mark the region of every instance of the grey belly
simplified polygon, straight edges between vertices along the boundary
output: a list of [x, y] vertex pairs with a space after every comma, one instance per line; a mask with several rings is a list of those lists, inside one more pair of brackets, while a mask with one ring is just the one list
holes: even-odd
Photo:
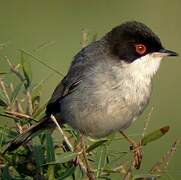
[[99, 137], [103, 137], [111, 133], [119, 130], [123, 130], [130, 126], [131, 124], [138, 116], [141, 113], [148, 102], [149, 97], [145, 98], [146, 97], [139, 97], [139, 99], [135, 99], [131, 93], [129, 93], [129, 89], [127, 89], [127, 95], [119, 91], [119, 89], [111, 91], [104, 89], [104, 92], [96, 91], [91, 90], [87, 88], [81, 88], [63, 99], [61, 105], [61, 118], [67, 123], [75, 129], [88, 136], [99, 138]]

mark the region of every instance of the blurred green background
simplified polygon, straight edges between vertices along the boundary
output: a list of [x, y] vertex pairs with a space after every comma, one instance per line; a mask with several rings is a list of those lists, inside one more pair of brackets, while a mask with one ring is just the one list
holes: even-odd
[[[180, 9], [181, 5], [181, 1], [177, 0], [170, 1], [170, 0], [149, 1], [143, 0], [138, 1], [104, 0], [54, 0], [50, 1], [46, 0], [33, 0], [29, 1], [21, 0], [6, 1], [0, 0], [0, 44], [7, 43], [7, 47], [0, 51], [0, 72], [9, 69], [3, 56], [8, 56], [11, 61], [15, 63], [19, 62], [19, 54], [18, 49], [22, 49], [30, 51], [36, 49], [44, 43], [48, 43], [47, 47], [38, 50], [33, 54], [64, 74], [66, 73], [73, 56], [81, 49], [81, 33], [83, 29], [89, 30], [90, 36], [97, 33], [99, 38], [115, 26], [120, 24], [125, 21], [132, 20], [140, 21], [146, 24], [154, 30], [160, 37], [164, 46], [181, 54], [180, 38], [181, 32], [181, 20], [180, 22], [181, 13]], [[180, 137], [181, 119], [180, 109], [181, 99], [181, 64], [180, 57], [175, 58], [165, 58], [162, 63], [161, 67], [154, 80], [154, 90], [151, 101], [145, 112], [140, 118], [127, 132], [130, 134], [138, 134], [142, 132], [144, 119], [148, 113], [152, 106], [154, 106], [154, 110], [148, 131], [154, 130], [166, 125], [170, 125], [171, 129], [167, 135], [157, 141], [154, 142], [144, 148], [144, 165], [141, 170], [147, 169], [167, 151], [176, 138]], [[61, 79], [56, 73], [37, 63], [32, 62], [32, 66], [35, 82], [48, 78], [44, 84], [44, 93], [43, 91], [44, 102], [49, 98], [56, 85]], [[176, 153], [169, 164], [169, 175], [164, 179], [171, 179], [170, 175], [175, 179], [181, 179], [181, 159], [180, 154], [181, 148], [178, 148]], [[122, 149], [121, 142], [118, 148]], [[2, 117], [0, 123], [4, 123]]]

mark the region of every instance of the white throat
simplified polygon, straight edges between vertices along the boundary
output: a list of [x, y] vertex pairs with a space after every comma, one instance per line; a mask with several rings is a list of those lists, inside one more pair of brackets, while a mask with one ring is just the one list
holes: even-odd
[[157, 53], [151, 53], [153, 54], [148, 54], [142, 57], [137, 59], [132, 63], [127, 66], [128, 69], [129, 67], [129, 72], [134, 76], [132, 77], [139, 78], [150, 78], [150, 80], [157, 71], [160, 65], [161, 61], [161, 59], [164, 57], [159, 55], [161, 54]]

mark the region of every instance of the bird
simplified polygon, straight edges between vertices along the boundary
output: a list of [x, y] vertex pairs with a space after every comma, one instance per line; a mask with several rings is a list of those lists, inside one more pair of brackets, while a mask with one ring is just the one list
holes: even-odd
[[[60, 124], [66, 123], [82, 134], [94, 138], [100, 138], [105, 137], [114, 132], [119, 131], [127, 138], [124, 132], [142, 113], [149, 102], [151, 95], [153, 78], [159, 68], [162, 58], [169, 56], [179, 56], [176, 52], [164, 48], [159, 37], [147, 26], [141, 22], [133, 21], [128, 21], [114, 28], [98, 40], [93, 42], [79, 51], [74, 57], [67, 74], [56, 87], [47, 105], [45, 115], [40, 121], [19, 135], [7, 145], [5, 152], [14, 150], [24, 143], [31, 139], [38, 132], [47, 129], [51, 129], [56, 127], [55, 123], [50, 119], [52, 114]], [[137, 152], [138, 162], [140, 158]]]

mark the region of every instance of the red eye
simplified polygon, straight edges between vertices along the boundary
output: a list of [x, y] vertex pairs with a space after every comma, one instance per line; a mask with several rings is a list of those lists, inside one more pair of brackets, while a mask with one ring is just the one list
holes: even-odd
[[147, 49], [145, 45], [141, 44], [137, 44], [135, 45], [136, 51], [139, 55], [141, 55], [145, 54], [145, 53]]

